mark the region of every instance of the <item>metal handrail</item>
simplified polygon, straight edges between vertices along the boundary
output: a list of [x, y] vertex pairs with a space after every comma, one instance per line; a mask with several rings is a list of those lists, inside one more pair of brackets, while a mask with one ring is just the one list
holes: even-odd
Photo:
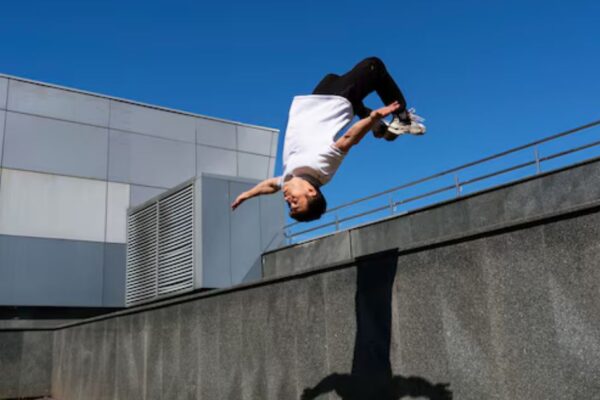
[[364, 197], [340, 205], [327, 210], [325, 214], [331, 214], [345, 208], [377, 198], [385, 195], [464, 170], [471, 167], [493, 160], [533, 147], [535, 160], [530, 161], [460, 182], [455, 174], [455, 185], [445, 186], [432, 191], [395, 202], [390, 197], [390, 204], [347, 216], [340, 219], [335, 213], [335, 221], [322, 224], [298, 232], [290, 233], [290, 228], [297, 226], [299, 222], [290, 223], [284, 227], [284, 236], [288, 239], [332, 226], [336, 226], [336, 231], [340, 224], [355, 219], [376, 213], [390, 208], [393, 214], [396, 206], [421, 199], [456, 188], [458, 196], [464, 186], [530, 166], [536, 165], [536, 173], [540, 173], [541, 169], [540, 163], [600, 145], [600, 140], [540, 158], [538, 149], [539, 145], [600, 125], [600, 119], [596, 121], [531, 142], [490, 156], [422, 178]]

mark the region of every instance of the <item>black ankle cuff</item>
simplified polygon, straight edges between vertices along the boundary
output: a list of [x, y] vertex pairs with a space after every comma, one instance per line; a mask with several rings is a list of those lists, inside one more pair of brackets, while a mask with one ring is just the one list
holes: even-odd
[[409, 114], [407, 110], [403, 110], [403, 111], [395, 113], [398, 117], [401, 122], [410, 122], [410, 118]]

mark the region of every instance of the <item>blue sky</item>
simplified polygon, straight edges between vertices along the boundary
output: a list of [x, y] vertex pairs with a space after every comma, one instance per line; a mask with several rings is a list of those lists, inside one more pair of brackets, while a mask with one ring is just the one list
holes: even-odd
[[[203, 114], [284, 129], [291, 97], [309, 92], [322, 75], [331, 72], [341, 73], [366, 56], [377, 55], [385, 61], [409, 101], [427, 120], [429, 133], [422, 138], [405, 137], [391, 143], [368, 138], [348, 156], [335, 179], [324, 190], [332, 205], [378, 191], [600, 118], [599, 96], [600, 92], [600, 3], [596, 1], [391, 1], [387, 2], [329, 1], [168, 1], [4, 1], [0, 15], [0, 72]], [[377, 105], [377, 98], [370, 98], [368, 104]]]

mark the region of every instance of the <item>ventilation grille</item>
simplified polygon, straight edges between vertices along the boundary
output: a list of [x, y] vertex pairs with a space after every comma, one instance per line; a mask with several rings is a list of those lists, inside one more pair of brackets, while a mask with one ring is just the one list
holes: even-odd
[[194, 279], [193, 252], [194, 189], [192, 183], [128, 216], [127, 269], [126, 298], [127, 306], [143, 302], [169, 294], [193, 289]]
[[158, 295], [175, 292], [193, 287], [193, 255], [192, 251], [193, 235], [193, 186], [189, 186], [161, 200], [159, 204], [159, 229], [158, 252]]

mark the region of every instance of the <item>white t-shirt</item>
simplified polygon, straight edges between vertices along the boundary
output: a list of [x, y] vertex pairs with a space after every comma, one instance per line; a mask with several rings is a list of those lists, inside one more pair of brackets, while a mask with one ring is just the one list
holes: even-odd
[[335, 137], [351, 122], [354, 116], [353, 109], [350, 101], [343, 97], [334, 95], [304, 95], [295, 97], [290, 108], [283, 152], [283, 173], [280, 185], [295, 176], [302, 174], [307, 174], [315, 178], [322, 184], [326, 184], [334, 175], [346, 154], [334, 146]]

